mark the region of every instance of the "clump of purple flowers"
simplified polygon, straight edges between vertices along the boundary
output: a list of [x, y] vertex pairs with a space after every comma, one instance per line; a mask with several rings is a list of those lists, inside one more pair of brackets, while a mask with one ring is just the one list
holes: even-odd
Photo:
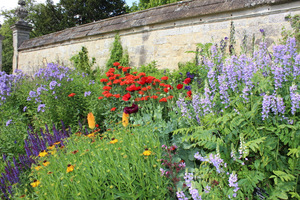
[[14, 74], [9, 75], [2, 71], [0, 71], [0, 106], [5, 102], [8, 96], [11, 96], [12, 92], [15, 91], [25, 78], [25, 74], [23, 74], [20, 70], [16, 70]]
[[24, 148], [25, 148], [26, 155], [20, 155], [18, 160], [13, 156], [13, 163], [9, 161], [3, 153], [3, 159], [6, 164], [5, 171], [4, 173], [1, 173], [0, 182], [0, 190], [3, 194], [3, 198], [9, 199], [9, 194], [13, 197], [12, 186], [20, 181], [20, 174], [26, 170], [30, 169], [32, 164], [36, 163], [35, 159], [39, 154], [42, 150], [47, 150], [47, 146], [51, 146], [56, 142], [60, 142], [63, 146], [63, 139], [68, 138], [71, 134], [70, 127], [68, 131], [66, 129], [62, 121], [62, 131], [57, 130], [54, 125], [52, 129], [53, 133], [52, 135], [49, 130], [47, 124], [45, 127], [46, 131], [41, 130], [40, 134], [34, 132], [32, 127], [29, 127], [28, 131], [28, 139], [24, 140], [25, 144]]

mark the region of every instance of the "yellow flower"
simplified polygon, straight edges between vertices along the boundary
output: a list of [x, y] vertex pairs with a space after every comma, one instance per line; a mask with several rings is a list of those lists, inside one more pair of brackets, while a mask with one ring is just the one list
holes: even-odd
[[53, 144], [56, 145], [60, 144], [60, 141], [56, 142]]
[[68, 164], [67, 171], [67, 173], [72, 172], [74, 170], [74, 166], [70, 164]]
[[44, 160], [43, 165], [45, 166], [47, 166], [51, 163], [46, 160]]
[[32, 188], [33, 187], [37, 187], [40, 183], [40, 181], [36, 180], [35, 179], [33, 183], [31, 183]]
[[55, 145], [51, 145], [51, 146], [46, 147], [51, 150], [55, 148]]
[[38, 156], [41, 157], [45, 157], [48, 153], [44, 150], [40, 152]]
[[118, 142], [118, 139], [112, 138], [112, 141], [111, 139], [110, 144], [114, 144]]
[[129, 123], [129, 114], [127, 114], [124, 112], [123, 111], [122, 119], [122, 123], [124, 127], [127, 127]]
[[43, 167], [41, 165], [37, 165], [35, 168], [36, 171], [37, 169], [37, 171], [41, 169]]
[[146, 148], [144, 152], [143, 153], [144, 156], [148, 156], [151, 155], [152, 152]]
[[90, 129], [94, 129], [95, 127], [95, 118], [93, 114], [94, 113], [88, 113], [87, 119], [88, 121], [89, 127]]
[[93, 133], [89, 134], [88, 133], [87, 137], [91, 138], [95, 137], [95, 134]]

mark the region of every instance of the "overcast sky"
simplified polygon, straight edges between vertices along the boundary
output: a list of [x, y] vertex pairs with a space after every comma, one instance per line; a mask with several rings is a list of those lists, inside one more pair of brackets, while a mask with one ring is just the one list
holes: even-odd
[[[0, 0], [0, 10], [9, 10], [17, 7], [18, 5], [18, 0]], [[131, 6], [133, 2], [137, 2], [139, 0], [125, 0], [126, 3], [130, 6]], [[45, 0], [36, 0], [37, 3], [44, 3], [47, 1]], [[3, 18], [1, 16], [0, 18], [0, 24], [4, 23], [3, 22]], [[58, 0], [53, 0], [54, 4], [58, 3], [60, 1]]]

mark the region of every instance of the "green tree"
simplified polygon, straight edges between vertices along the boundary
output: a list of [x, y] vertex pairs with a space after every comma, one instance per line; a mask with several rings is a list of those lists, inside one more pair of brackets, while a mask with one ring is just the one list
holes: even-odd
[[69, 20], [77, 24], [84, 24], [119, 15], [124, 14], [126, 13], [126, 9], [125, 2], [124, 0], [60, 0], [60, 1], [59, 5], [63, 8], [63, 13], [67, 15]]
[[119, 34], [116, 34], [115, 37], [115, 39], [113, 43], [110, 57], [106, 64], [106, 68], [108, 69], [112, 67], [114, 62], [118, 62], [123, 66], [128, 66], [129, 64], [129, 56], [128, 54], [123, 52], [123, 47], [122, 47]]
[[14, 16], [13, 11], [5, 11], [7, 12], [3, 13], [5, 20], [1, 27], [0, 32], [1, 35], [5, 37], [4, 38], [2, 44], [2, 70], [6, 72], [7, 73], [11, 73], [12, 71], [12, 66], [13, 50], [13, 46], [12, 31], [10, 27], [16, 22], [17, 18]]
[[59, 5], [54, 5], [53, 1], [51, 0], [47, 0], [45, 4], [36, 4], [32, 6], [29, 12], [28, 20], [31, 25], [33, 26], [32, 37], [36, 37], [47, 34], [55, 32], [62, 30], [66, 28], [75, 26], [75, 25], [63, 11], [63, 8]]
[[130, 7], [129, 11], [132, 12], [138, 11], [140, 10], [144, 10], [150, 8], [159, 6], [167, 4], [174, 3], [182, 0], [139, 0], [139, 2], [137, 3], [134, 2], [132, 6]]

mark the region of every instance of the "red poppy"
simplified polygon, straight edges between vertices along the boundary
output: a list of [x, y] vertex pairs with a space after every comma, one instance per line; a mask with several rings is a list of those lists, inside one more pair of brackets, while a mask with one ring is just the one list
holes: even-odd
[[114, 94], [113, 96], [116, 98], [120, 98], [122, 96], [119, 94]]
[[100, 100], [104, 98], [104, 97], [101, 96], [97, 98]]
[[168, 93], [169, 92], [168, 88], [164, 88], [164, 90], [163, 88], [164, 92]]
[[122, 98], [123, 101], [128, 101], [131, 97], [130, 93], [126, 93], [128, 94], [125, 94]]
[[167, 99], [170, 100], [174, 97], [172, 96], [168, 96]]
[[149, 97], [150, 96], [144, 96], [146, 97], [142, 97], [141, 100], [142, 101], [147, 101]]
[[192, 93], [192, 91], [188, 91], [187, 94], [188, 97], [191, 97]]
[[165, 76], [160, 79], [162, 80], [168, 80], [168, 78], [169, 77]]
[[108, 82], [108, 79], [101, 79], [100, 82]]
[[164, 87], [165, 85], [165, 83], [160, 83], [159, 85]]
[[155, 95], [154, 95], [149, 98], [156, 99], [159, 97]]
[[158, 101], [160, 102], [167, 102], [167, 99], [165, 98], [163, 98]]
[[137, 92], [142, 95], [144, 95], [144, 92], [142, 91]]
[[111, 109], [112, 112], [116, 110], [116, 107], [114, 107], [112, 108]]
[[119, 62], [115, 62], [114, 64], [113, 62], [113, 66], [119, 66], [121, 64]]
[[186, 78], [183, 83], [185, 84], [189, 84], [191, 81], [191, 79], [190, 78]]
[[99, 125], [98, 124], [95, 125], [98, 129]]
[[113, 85], [112, 84], [111, 80], [110, 82], [107, 83], [107, 86]]
[[178, 84], [177, 87], [178, 90], [183, 88], [183, 84]]
[[74, 93], [72, 93], [67, 96], [72, 97], [73, 97], [77, 94]]
[[108, 98], [114, 95], [110, 94], [112, 93], [107, 93], [103, 95], [107, 98]]
[[104, 85], [103, 90], [111, 90], [111, 87], [109, 86], [105, 86]]

